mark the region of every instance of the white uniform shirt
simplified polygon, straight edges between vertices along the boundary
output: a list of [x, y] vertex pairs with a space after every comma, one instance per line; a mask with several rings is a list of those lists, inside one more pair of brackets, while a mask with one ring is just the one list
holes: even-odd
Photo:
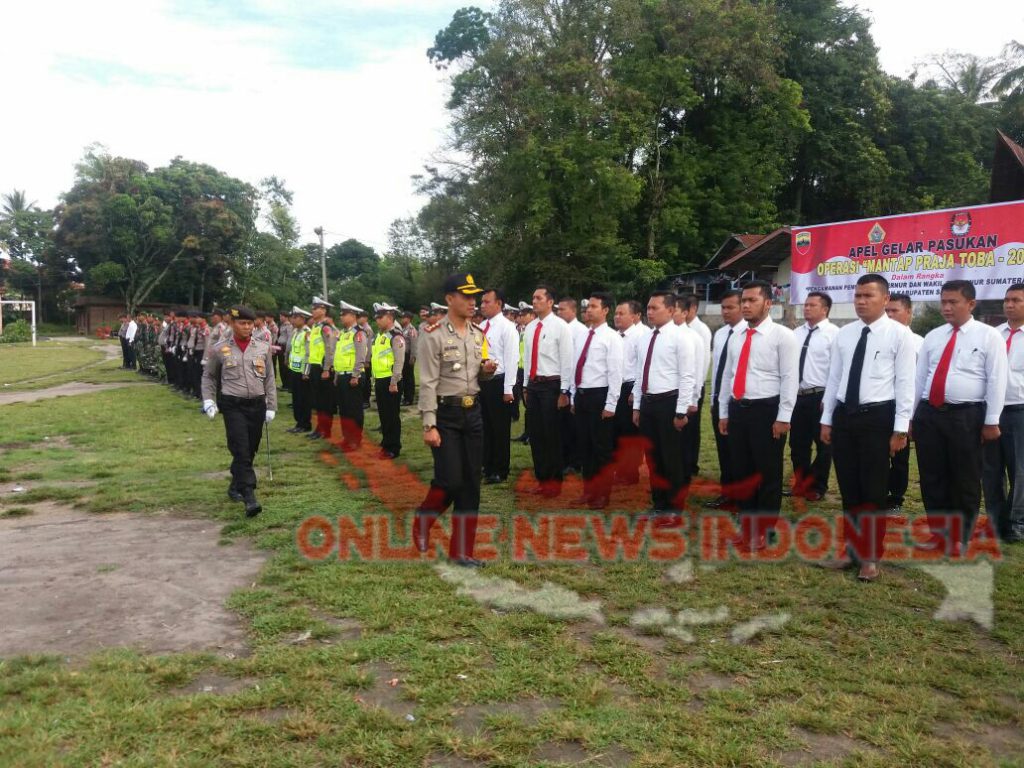
[[639, 410], [642, 402], [643, 371], [654, 332], [659, 331], [654, 344], [648, 375], [648, 394], [653, 395], [673, 391], [678, 392], [674, 412], [675, 414], [686, 414], [688, 407], [697, 403], [693, 398], [695, 377], [695, 355], [689, 329], [681, 332], [672, 320], [658, 329], [646, 328], [638, 340], [639, 356], [633, 391], [633, 410]]
[[561, 380], [561, 390], [568, 390], [573, 380], [573, 372], [574, 350], [572, 333], [569, 326], [554, 314], [550, 313], [543, 321], [539, 317], [531, 321], [524, 330], [524, 372], [528, 382], [531, 369], [534, 337], [538, 324], [542, 325], [539, 338], [537, 376], [559, 376]]
[[[957, 330], [957, 340], [946, 379], [945, 403], [954, 404], [983, 401], [987, 404], [985, 425], [998, 425], [1007, 391], [1007, 357], [1004, 338], [996, 329], [971, 318]], [[933, 376], [954, 328], [948, 323], [933, 330], [926, 336], [918, 359], [916, 381], [916, 400], [928, 400]]]
[[582, 377], [579, 387], [575, 387], [575, 372], [579, 365], [580, 357], [590, 335], [590, 330], [577, 340], [574, 356], [574, 376], [572, 390], [574, 403], [577, 389], [609, 387], [605, 403], [605, 410], [615, 412], [620, 393], [623, 373], [623, 359], [624, 345], [623, 340], [616, 331], [605, 323], [595, 328], [582, 369]]
[[884, 315], [868, 326], [859, 319], [840, 329], [833, 346], [832, 355], [820, 424], [832, 426], [834, 412], [845, 400], [853, 357], [864, 328], [869, 327], [861, 376], [858, 402], [862, 405], [892, 401], [896, 404], [894, 432], [907, 432], [914, 407], [914, 347], [909, 329]]
[[[798, 358], [798, 372], [799, 370], [799, 355], [803, 354], [803, 345], [807, 342], [807, 351], [804, 364], [803, 376], [799, 384], [799, 389], [805, 389], [826, 386], [828, 380], [830, 363], [833, 342], [839, 332], [839, 328], [826, 319], [815, 325], [812, 333], [810, 323], [805, 323], [796, 329], [794, 333], [799, 347]], [[810, 341], [806, 342], [809, 334]]]
[[137, 332], [138, 326], [134, 320], [130, 320], [128, 324], [126, 330], [125, 338], [127, 342], [131, 343], [134, 339]]
[[750, 349], [744, 395], [745, 399], [765, 399], [778, 396], [780, 400], [776, 420], [789, 424], [797, 396], [799, 348], [792, 330], [773, 322], [769, 315], [754, 329], [748, 327], [732, 336], [728, 349], [728, 356], [722, 386], [723, 396], [719, 398], [720, 418], [728, 420], [728, 406], [734, 390], [733, 385], [742, 349], [749, 333], [754, 333]]
[[[1008, 372], [1005, 405], [1019, 405], [1024, 404], [1024, 326], [1014, 333], [1012, 343], [1007, 351], [1008, 359]], [[1010, 337], [1009, 323], [1004, 323], [996, 329], [1004, 340], [1004, 345]]]
[[508, 395], [512, 394], [515, 383], [515, 374], [519, 361], [519, 336], [515, 325], [499, 313], [492, 318], [485, 320], [481, 327], [487, 339], [489, 358], [497, 363], [496, 375], [504, 375], [503, 394]]
[[697, 362], [696, 373], [699, 382], [698, 393], [702, 390], [707, 379], [709, 367], [711, 362], [712, 334], [709, 328], [700, 318], [696, 316], [687, 326], [698, 335], [699, 342], [697, 351], [699, 355]]
[[[735, 326], [724, 325], [716, 331], [713, 338], [711, 375], [712, 399], [718, 398], [718, 393], [716, 389], [716, 382], [717, 372], [721, 361], [727, 351], [726, 347], [731, 338], [744, 330], [747, 326], [746, 320], [740, 319]], [[723, 369], [723, 381], [725, 371]]]
[[632, 383], [638, 366], [642, 364], [639, 341], [646, 327], [641, 323], [632, 324], [626, 331], [620, 331], [619, 334], [623, 341], [623, 378], [624, 382]]
[[576, 318], [575, 318], [567, 323], [574, 343], [578, 342], [581, 338], [585, 338], [589, 331], [586, 325], [585, 325]]
[[[696, 406], [699, 402], [704, 381], [699, 372], [704, 366], [703, 344], [700, 335], [686, 323], [675, 323], [676, 330], [690, 344], [693, 358], [693, 391], [689, 401], [691, 405]], [[707, 358], [710, 359], [710, 350]]]

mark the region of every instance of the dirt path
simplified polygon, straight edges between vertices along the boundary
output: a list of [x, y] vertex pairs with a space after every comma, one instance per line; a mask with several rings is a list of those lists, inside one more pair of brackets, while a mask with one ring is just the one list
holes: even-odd
[[246, 634], [239, 618], [224, 607], [232, 591], [253, 583], [267, 558], [244, 539], [220, 545], [220, 524], [207, 519], [178, 518], [165, 515], [89, 514], [56, 503], [30, 504], [31, 515], [0, 519], [0, 628], [0, 658], [27, 653], [81, 654], [111, 647], [129, 647], [156, 653], [206, 649], [239, 653], [246, 647]]
[[38, 400], [92, 393], [126, 387], [145, 385], [150, 382], [141, 381], [136, 383], [121, 382], [123, 383], [93, 384], [78, 382], [71, 382], [44, 389], [4, 393], [0, 393], [0, 405], [27, 402], [33, 402]]

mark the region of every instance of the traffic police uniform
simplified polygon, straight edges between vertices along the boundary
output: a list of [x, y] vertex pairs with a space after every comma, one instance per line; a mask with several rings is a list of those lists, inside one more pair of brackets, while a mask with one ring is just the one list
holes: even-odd
[[[312, 431], [311, 418], [310, 385], [308, 377], [310, 346], [309, 348], [310, 328], [305, 323], [300, 329], [296, 330], [290, 335], [286, 353], [285, 369], [291, 382], [292, 400], [292, 409], [295, 426], [286, 431], [293, 433], [308, 432]], [[300, 317], [307, 321], [312, 316], [309, 312], [293, 305], [291, 317]]]
[[[382, 431], [381, 458], [395, 458], [401, 453], [401, 423], [400, 416], [402, 372], [406, 353], [406, 344], [402, 332], [395, 324], [389, 330], [378, 333], [373, 343], [371, 353], [371, 367], [374, 384], [374, 392]], [[375, 303], [374, 308], [377, 318], [390, 313], [393, 319], [398, 307]], [[396, 387], [396, 391], [391, 393], [391, 387]]]
[[[312, 440], [329, 437], [334, 406], [334, 393], [330, 373], [336, 339], [334, 329], [324, 319], [310, 326], [309, 347], [309, 367], [308, 378], [310, 387], [312, 406], [316, 413], [316, 427], [306, 436]], [[314, 310], [318, 305], [327, 308], [334, 306], [320, 297], [314, 297], [312, 303]]]
[[[204, 412], [213, 419], [219, 409], [223, 413], [228, 447], [233, 459], [231, 465], [232, 482], [228, 493], [231, 498], [244, 500], [247, 516], [253, 516], [261, 512], [261, 506], [254, 494], [256, 479], [253, 462], [259, 448], [264, 424], [272, 420], [277, 409], [277, 396], [270, 345], [263, 341], [251, 338], [240, 344], [233, 334], [212, 350], [204, 370], [202, 386]], [[233, 319], [255, 319], [255, 315], [248, 307], [237, 306], [230, 309]]]
[[[419, 406], [426, 432], [436, 428], [440, 435], [440, 446], [431, 448], [434, 461], [432, 492], [416, 512], [415, 543], [420, 552], [426, 551], [431, 526], [440, 514], [453, 504], [452, 536], [449, 547], [449, 559], [460, 565], [477, 566], [482, 564], [472, 558], [479, 509], [483, 444], [483, 422], [479, 400], [480, 380], [493, 376], [493, 364], [483, 368], [488, 357], [485, 337], [481, 329], [468, 323], [462, 336], [446, 316], [439, 324], [422, 326], [418, 351], [418, 362], [420, 390]], [[468, 296], [483, 292], [474, 283], [471, 275], [456, 274], [445, 281], [445, 294], [458, 292]]]
[[[359, 326], [355, 324], [356, 314], [364, 311], [343, 301], [339, 304], [342, 315], [342, 325], [338, 332], [338, 337], [334, 359], [336, 400], [341, 424], [342, 450], [353, 450], [361, 446], [364, 421], [362, 386], [365, 365], [369, 359], [369, 347], [367, 336]], [[345, 325], [346, 319], [351, 319], [352, 326]]]

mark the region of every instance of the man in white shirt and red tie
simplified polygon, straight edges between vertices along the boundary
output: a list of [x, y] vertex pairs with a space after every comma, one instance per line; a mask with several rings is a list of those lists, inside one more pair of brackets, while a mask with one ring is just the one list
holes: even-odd
[[696, 385], [698, 394], [697, 409], [690, 414], [685, 432], [687, 443], [687, 452], [690, 462], [690, 472], [692, 477], [699, 473], [699, 457], [701, 441], [701, 416], [704, 400], [704, 389], [711, 360], [712, 334], [709, 328], [698, 316], [700, 297], [695, 294], [689, 294], [683, 297], [686, 309], [686, 324], [696, 335], [698, 356], [696, 370]]
[[858, 579], [872, 582], [879, 576], [878, 563], [884, 553], [884, 540], [886, 527], [889, 462], [892, 455], [907, 446], [909, 421], [914, 407], [914, 351], [908, 328], [888, 318], [884, 310], [889, 297], [889, 283], [882, 275], [868, 274], [858, 278], [853, 298], [858, 320], [843, 327], [834, 340], [820, 419], [820, 440], [831, 447], [845, 516], [844, 535], [848, 550], [826, 565], [837, 570], [860, 566]]
[[751, 552], [766, 548], [766, 533], [773, 529], [781, 510], [783, 457], [785, 442], [797, 396], [799, 347], [791, 330], [773, 322], [770, 316], [772, 301], [772, 285], [763, 281], [753, 281], [744, 285], [741, 296], [741, 311], [748, 327], [733, 337], [730, 343], [720, 399], [719, 431], [729, 438], [730, 453], [736, 480], [727, 494], [737, 501], [740, 511], [741, 533], [736, 543], [741, 551]]
[[[783, 494], [804, 498], [812, 502], [820, 500], [826, 494], [832, 462], [832, 448], [820, 441], [820, 419], [832, 352], [832, 343], [840, 329], [828, 320], [833, 301], [827, 293], [812, 290], [807, 296], [803, 306], [804, 323], [794, 331], [800, 350], [798, 373], [800, 381], [796, 405], [793, 413], [790, 437], [790, 450], [794, 476], [792, 490]], [[812, 446], [815, 454], [812, 462]]]
[[1007, 389], [1007, 359], [1005, 339], [993, 328], [972, 319], [976, 293], [972, 282], [954, 279], [944, 284], [941, 291], [941, 313], [948, 322], [927, 334], [918, 359], [915, 388], [918, 405], [913, 419], [912, 434], [918, 446], [917, 455], [923, 504], [932, 536], [931, 548], [942, 548], [949, 556], [958, 557], [964, 552], [980, 507], [983, 443], [1000, 439], [1000, 420]]
[[650, 473], [652, 512], [655, 517], [666, 516], [668, 522], [676, 522], [684, 506], [689, 480], [689, 464], [685, 461], [681, 433], [687, 422], [688, 409], [694, 405], [695, 355], [688, 328], [681, 332], [673, 320], [676, 296], [670, 291], [657, 291], [651, 295], [647, 308], [649, 326], [639, 338], [640, 366], [636, 372], [633, 393], [633, 421], [646, 441], [647, 462]]
[[983, 489], [987, 514], [999, 537], [1006, 543], [1024, 542], [1024, 283], [1016, 283], [1007, 289], [1003, 305], [1007, 321], [995, 329], [1005, 341], [1008, 366], [1006, 396], [1000, 420], [1000, 438], [986, 444], [983, 459]]
[[481, 311], [485, 321], [481, 328], [487, 340], [489, 359], [495, 361], [497, 368], [492, 378], [481, 382], [481, 404], [484, 430], [482, 466], [484, 484], [503, 483], [508, 477], [510, 466], [510, 435], [514, 398], [513, 393], [519, 356], [519, 335], [515, 325], [504, 316], [503, 311], [505, 298], [501, 291], [490, 287], [483, 292], [481, 300]]
[[630, 300], [618, 304], [615, 310], [614, 321], [615, 327], [623, 341], [623, 378], [615, 416], [615, 483], [633, 486], [639, 482], [639, 469], [643, 459], [642, 439], [632, 419], [632, 394], [636, 372], [641, 367], [639, 340], [645, 328], [642, 322], [643, 309], [639, 302]]
[[550, 287], [541, 285], [533, 293], [533, 306], [536, 316], [524, 329], [524, 366], [526, 373], [525, 405], [529, 411], [528, 429], [535, 476], [539, 485], [536, 491], [542, 496], [554, 498], [560, 494], [564, 467], [560, 424], [561, 410], [569, 408], [569, 392], [573, 377], [574, 350], [572, 334], [568, 324], [553, 314], [554, 294]]
[[[723, 324], [714, 334], [712, 350], [711, 405], [710, 413], [712, 430], [715, 438], [716, 448], [719, 463], [721, 492], [718, 497], [706, 502], [705, 507], [712, 508], [734, 507], [727, 494], [727, 490], [735, 480], [727, 436], [720, 433], [718, 426], [719, 420], [721, 389], [727, 361], [727, 349], [732, 337], [746, 328], [746, 322], [742, 316], [740, 304], [741, 291], [737, 289], [729, 289], [719, 297], [719, 301]], [[726, 400], [731, 395], [725, 393]]]
[[[908, 440], [908, 445], [894, 454], [890, 459], [887, 507], [895, 514], [901, 513], [909, 482], [910, 445]], [[911, 297], [906, 294], [891, 294], [885, 310], [889, 318], [909, 328], [913, 318], [913, 305]], [[917, 357], [925, 338], [911, 331], [910, 339], [914, 353], [915, 371]]]
[[589, 331], [576, 346], [572, 394], [572, 410], [584, 488], [580, 503], [594, 509], [606, 508], [610, 497], [613, 477], [612, 456], [614, 441], [614, 417], [620, 393], [623, 371], [623, 339], [608, 324], [608, 314], [614, 304], [612, 296], [608, 293], [596, 292], [590, 295], [584, 315]]

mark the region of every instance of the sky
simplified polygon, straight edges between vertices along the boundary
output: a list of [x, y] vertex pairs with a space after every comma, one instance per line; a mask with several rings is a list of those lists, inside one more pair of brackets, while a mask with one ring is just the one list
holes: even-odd
[[[411, 177], [442, 154], [447, 134], [445, 75], [430, 64], [424, 53], [455, 11], [471, 0], [94, 0], [61, 0], [50, 2], [6, 4], [2, 16], [7, 77], [0, 117], [0, 192], [22, 189], [42, 207], [52, 207], [73, 182], [74, 167], [88, 145], [99, 142], [113, 154], [139, 159], [156, 168], [177, 157], [210, 164], [253, 185], [274, 174], [292, 190], [304, 242], [314, 240], [313, 227], [323, 226], [328, 245], [353, 237], [383, 252], [392, 220], [415, 214], [425, 200], [416, 195]], [[855, 4], [870, 16], [884, 69], [905, 76], [925, 57], [950, 49], [995, 56], [1012, 37], [1024, 42], [1024, 9], [1009, 0], [975, 0], [967, 5], [946, 0], [860, 0]]]

